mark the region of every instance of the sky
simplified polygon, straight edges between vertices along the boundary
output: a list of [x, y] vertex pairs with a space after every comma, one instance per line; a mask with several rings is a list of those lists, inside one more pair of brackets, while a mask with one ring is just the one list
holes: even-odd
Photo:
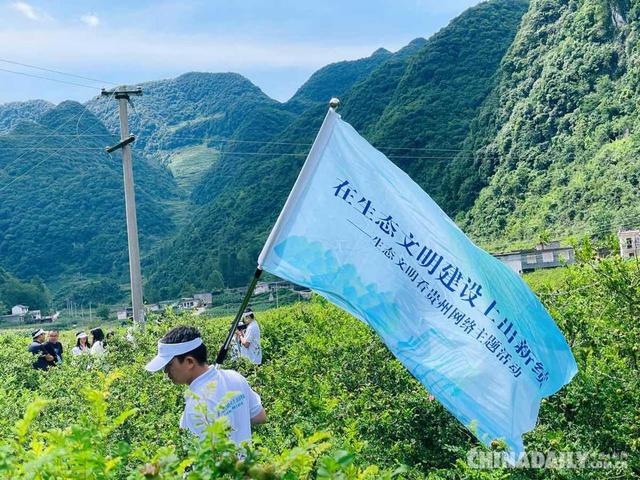
[[[238, 72], [248, 78], [270, 96], [282, 102], [290, 98], [315, 70], [329, 63], [366, 57], [381, 46], [394, 52], [417, 37], [428, 38], [467, 8], [481, 2], [474, 0], [179, 0], [44, 1], [0, 0], [0, 103], [40, 98], [56, 103], [68, 99], [85, 101], [99, 93], [100, 88], [174, 77], [189, 71]], [[8, 62], [16, 62], [79, 75], [97, 80], [79, 79], [30, 68]], [[6, 70], [51, 78], [80, 85], [72, 85], [11, 73]]]

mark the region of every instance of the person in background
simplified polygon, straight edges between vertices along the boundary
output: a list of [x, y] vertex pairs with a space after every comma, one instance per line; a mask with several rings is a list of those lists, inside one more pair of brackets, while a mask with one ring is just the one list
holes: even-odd
[[90, 353], [90, 347], [87, 334], [83, 331], [79, 331], [76, 335], [77, 340], [76, 345], [72, 350], [72, 354], [76, 356], [78, 355]]
[[48, 341], [44, 345], [45, 351], [54, 357], [54, 365], [62, 363], [63, 345], [59, 341], [59, 332], [56, 330], [51, 330], [48, 334]]
[[250, 386], [243, 376], [232, 370], [223, 370], [207, 364], [207, 349], [198, 330], [194, 327], [178, 326], [169, 331], [158, 343], [158, 354], [144, 367], [147, 371], [156, 372], [162, 369], [174, 384], [189, 385], [189, 391], [185, 395], [185, 408], [180, 421], [180, 427], [187, 429], [202, 439], [206, 437], [205, 427], [219, 417], [226, 417], [231, 427], [230, 438], [237, 445], [251, 441], [251, 425], [266, 422], [266, 415], [259, 396]]
[[38, 329], [32, 333], [32, 341], [27, 350], [37, 357], [36, 361], [32, 364], [35, 369], [47, 370], [50, 366], [54, 364], [54, 357], [45, 351], [44, 344], [46, 333], [43, 329]]
[[243, 314], [242, 318], [245, 325], [246, 325], [246, 329], [242, 330], [236, 330], [236, 335], [237, 339], [240, 343], [240, 355], [249, 359], [253, 364], [260, 365], [262, 362], [261, 337], [260, 332], [260, 328], [251, 309], [252, 308], [247, 308]]
[[91, 355], [100, 355], [105, 352], [105, 348], [107, 344], [105, 338], [104, 331], [100, 328], [95, 328], [90, 331], [92, 338], [92, 343], [90, 351]]

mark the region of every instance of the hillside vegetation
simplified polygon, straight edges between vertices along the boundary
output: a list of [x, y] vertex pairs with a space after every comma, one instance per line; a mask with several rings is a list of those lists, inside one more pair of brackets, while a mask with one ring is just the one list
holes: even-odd
[[548, 231], [559, 237], [579, 232], [602, 237], [620, 226], [636, 226], [639, 218], [638, 201], [639, 162], [638, 135], [638, 39], [640, 24], [638, 5], [627, 1], [595, 1], [535, 0], [525, 17], [514, 42], [503, 61], [499, 76], [499, 84], [492, 97], [485, 105], [469, 136], [469, 150], [456, 159], [451, 168], [453, 181], [448, 181], [449, 197], [463, 227], [477, 238], [489, 243], [496, 239], [511, 241], [536, 238], [541, 232]]
[[47, 111], [54, 107], [52, 103], [42, 100], [32, 100], [23, 102], [11, 102], [0, 105], [0, 134], [6, 133], [22, 122], [35, 122]]
[[[35, 122], [20, 123], [8, 133], [0, 136], [0, 199], [0, 265], [18, 277], [28, 279], [37, 275], [48, 283], [62, 277], [80, 274], [80, 279], [95, 278], [127, 279], [128, 268], [121, 160], [119, 156], [104, 153], [104, 146], [117, 142], [98, 119], [77, 102], [64, 102], [48, 111]], [[142, 250], [148, 252], [158, 241], [171, 233], [175, 227], [163, 203], [175, 196], [176, 182], [167, 171], [143, 157], [136, 156], [133, 163], [136, 180], [137, 214]]]
[[[326, 112], [329, 96], [341, 98], [340, 114], [419, 183], [474, 240], [491, 250], [533, 245], [541, 238], [607, 237], [619, 227], [636, 227], [640, 214], [637, 207], [640, 176], [636, 127], [637, 121], [639, 9], [632, 1], [612, 0], [489, 0], [469, 9], [429, 39], [416, 39], [394, 54], [382, 48], [365, 58], [328, 65], [315, 72], [287, 103], [275, 102], [243, 76], [232, 73], [188, 73], [173, 79], [144, 83], [145, 96], [132, 98], [131, 129], [139, 138], [135, 145], [145, 288], [148, 300], [172, 298], [202, 290], [244, 285], [254, 269], [257, 255], [286, 198]], [[43, 138], [68, 119], [68, 134], [77, 133], [77, 126], [60, 112], [78, 111], [79, 105], [64, 103], [55, 108], [38, 101], [0, 106], [0, 129], [13, 128], [0, 137], [0, 179], [5, 185], [36, 164], [36, 170], [0, 192], [0, 265], [24, 281], [39, 274], [59, 297], [88, 282], [125, 282], [127, 271], [118, 155], [108, 158], [99, 153], [117, 129], [116, 107], [104, 98], [87, 102], [88, 113], [82, 121], [96, 137], [82, 137], [63, 153], [51, 150], [62, 146], [63, 137]], [[29, 151], [35, 137], [41, 150]]]
[[[624, 462], [614, 468], [570, 470], [544, 469], [472, 470], [466, 462], [468, 450], [479, 447], [473, 436], [437, 403], [391, 354], [368, 327], [321, 299], [261, 313], [258, 317], [263, 335], [264, 364], [260, 367], [229, 363], [242, 371], [262, 397], [270, 422], [255, 429], [261, 452], [240, 463], [225, 443], [192, 445], [177, 426], [182, 406], [182, 390], [159, 375], [143, 371], [144, 363], [155, 354], [157, 338], [175, 324], [195, 324], [201, 329], [213, 359], [231, 318], [212, 319], [169, 314], [148, 324], [146, 334], [137, 333], [135, 346], [127, 342], [118, 330], [104, 359], [68, 357], [63, 365], [44, 373], [30, 369], [27, 334], [3, 335], [0, 341], [0, 473], [3, 478], [32, 478], [36, 471], [47, 478], [95, 469], [94, 478], [142, 478], [138, 471], [147, 462], [161, 478], [180, 478], [182, 468], [191, 462], [201, 478], [285, 478], [384, 478], [379, 468], [406, 478], [453, 479], [633, 479], [640, 473], [640, 424], [638, 326], [640, 279], [640, 264], [613, 259], [594, 264], [584, 264], [529, 278], [571, 345], [580, 371], [569, 385], [542, 404], [537, 428], [524, 437], [527, 451], [581, 451], [595, 455], [625, 452]], [[286, 463], [306, 451], [312, 458], [287, 465], [291, 468], [310, 468], [306, 473], [286, 474]], [[314, 461], [315, 456], [329, 456], [344, 473], [326, 474], [329, 460]], [[310, 447], [327, 439], [314, 433], [319, 430], [330, 432], [330, 446]], [[266, 476], [247, 469], [256, 461], [272, 473]], [[64, 332], [61, 340], [69, 346], [74, 332]], [[15, 423], [26, 412], [26, 421]]]
[[7, 315], [11, 313], [11, 307], [18, 305], [22, 305], [29, 306], [31, 310], [40, 310], [46, 312], [49, 307], [51, 299], [51, 294], [40, 278], [36, 276], [32, 278], [30, 282], [25, 282], [21, 281], [0, 267], [0, 315]]
[[[335, 85], [332, 91], [344, 101], [340, 111], [346, 121], [352, 121], [372, 141], [388, 153], [391, 159], [407, 170], [429, 192], [439, 183], [442, 168], [437, 162], [446, 162], [442, 151], [435, 152], [439, 160], [434, 163], [433, 154], [409, 148], [439, 148], [446, 137], [449, 148], [455, 148], [463, 141], [471, 117], [489, 91], [501, 58], [511, 42], [526, 6], [525, 1], [493, 0], [468, 10], [428, 41], [417, 39], [395, 54], [379, 51], [364, 59], [332, 65], [319, 70], [289, 102], [295, 104], [306, 103], [307, 108], [281, 132], [246, 155], [236, 154], [247, 150], [246, 144], [235, 151], [231, 161], [223, 155], [194, 191], [193, 198], [201, 207], [189, 225], [155, 257], [154, 270], [146, 292], [153, 298], [164, 298], [192, 291], [197, 287], [238, 286], [245, 284], [255, 267], [258, 254], [295, 180], [327, 109], [328, 91], [322, 85]], [[497, 29], [487, 28], [492, 22], [501, 26]], [[352, 84], [343, 83], [347, 77]], [[415, 155], [419, 159], [405, 159]]]

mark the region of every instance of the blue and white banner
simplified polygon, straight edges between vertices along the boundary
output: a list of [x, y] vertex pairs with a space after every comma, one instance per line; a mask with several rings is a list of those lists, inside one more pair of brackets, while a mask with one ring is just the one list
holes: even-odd
[[486, 444], [502, 438], [514, 453], [523, 452], [522, 434], [534, 428], [542, 398], [551, 395], [571, 380], [577, 371], [575, 360], [561, 332], [535, 295], [515, 272], [475, 245], [415, 182], [372, 146], [330, 108], [297, 181], [261, 253], [258, 266], [282, 278], [310, 288], [372, 327], [402, 364], [461, 422]]

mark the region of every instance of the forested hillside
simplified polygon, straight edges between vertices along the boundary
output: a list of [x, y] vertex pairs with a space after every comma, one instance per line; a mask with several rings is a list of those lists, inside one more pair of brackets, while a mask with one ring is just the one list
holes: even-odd
[[[74, 102], [64, 102], [48, 111], [35, 122], [20, 123], [7, 134], [0, 136], [0, 247], [0, 265], [20, 278], [27, 279], [37, 275], [47, 282], [72, 277], [79, 287], [86, 278], [106, 276], [126, 281], [128, 268], [121, 160], [119, 155], [106, 155], [104, 146], [117, 142], [98, 119], [81, 105]], [[174, 227], [164, 203], [175, 196], [175, 182], [169, 173], [138, 155], [134, 162], [139, 228], [143, 250], [148, 252], [157, 241], [171, 233]]]
[[[382, 48], [362, 59], [331, 64], [317, 71], [287, 103], [276, 102], [239, 74], [188, 73], [177, 78], [143, 84], [145, 96], [132, 98], [131, 131], [137, 134], [139, 204], [149, 298], [171, 297], [196, 290], [242, 285], [251, 273], [259, 250], [294, 181], [326, 111], [329, 96], [341, 97], [340, 114], [411, 176], [475, 239], [486, 245], [530, 244], [540, 238], [587, 234], [603, 237], [618, 226], [633, 226], [640, 218], [637, 190], [639, 181], [637, 137], [638, 109], [634, 99], [638, 88], [638, 8], [625, 1], [534, 0], [489, 0], [469, 9], [428, 40], [417, 39], [393, 54]], [[100, 220], [114, 228], [92, 240], [101, 246], [87, 254], [86, 227], [77, 226], [84, 208], [43, 209], [39, 197], [67, 198], [58, 182], [42, 185], [39, 175], [55, 178], [62, 162], [46, 162], [46, 169], [35, 169], [34, 190], [11, 186], [1, 208], [12, 215], [1, 217], [3, 265], [22, 279], [39, 273], [44, 279], [66, 274], [107, 276], [110, 281], [126, 270], [126, 249], [109, 239], [125, 237], [113, 219], [120, 219], [121, 197], [101, 204], [95, 191], [76, 187], [70, 195], [91, 197], [93, 214], [106, 213]], [[41, 135], [58, 124], [39, 121], [60, 111], [41, 101], [0, 106], [0, 128], [14, 128], [0, 138], [3, 143], [0, 177], [10, 181], [63, 141], [53, 136], [19, 166], [9, 160], [30, 145], [27, 135]], [[86, 105], [105, 123], [106, 129], [93, 117], [101, 136], [118, 130], [114, 103], [96, 99]], [[113, 177], [110, 193], [120, 181], [118, 157], [97, 164], [113, 173], [94, 182]], [[22, 226], [34, 225], [57, 246], [53, 255]], [[73, 147], [94, 154], [108, 142], [84, 137]], [[66, 225], [62, 237], [49, 233], [46, 221]], [[17, 228], [27, 241], [17, 248]], [[81, 174], [68, 182], [86, 185]], [[157, 239], [164, 239], [156, 252]]]
[[43, 100], [32, 100], [23, 102], [12, 102], [4, 104], [0, 104], [0, 134], [8, 132], [20, 122], [33, 121], [37, 121], [43, 114], [55, 105]]
[[10, 314], [11, 307], [18, 305], [24, 305], [29, 306], [31, 310], [36, 310], [47, 311], [51, 300], [51, 295], [47, 288], [39, 277], [35, 276], [28, 282], [23, 282], [18, 279], [0, 267], [0, 315]]
[[637, 41], [640, 27], [640, 12], [636, 3], [627, 1], [598, 1], [534, 0], [512, 47], [502, 63], [499, 86], [485, 105], [468, 138], [468, 150], [459, 156], [451, 166], [448, 198], [463, 227], [489, 244], [496, 239], [512, 241], [533, 239], [548, 230], [554, 237], [579, 233], [600, 236], [611, 233], [617, 226], [635, 226], [640, 218], [638, 187], [640, 180], [640, 157], [638, 129], [639, 110], [637, 100], [639, 81]]
[[[245, 284], [255, 266], [258, 253], [286, 198], [326, 112], [328, 99], [332, 96], [322, 85], [335, 85], [334, 94], [344, 101], [340, 113], [401, 166], [410, 172], [428, 192], [432, 190], [432, 182], [439, 180], [441, 167], [433, 163], [433, 154], [410, 148], [441, 148], [443, 141], [451, 148], [459, 147], [464, 139], [471, 117], [489, 92], [501, 58], [510, 45], [526, 7], [525, 1], [493, 0], [468, 10], [428, 41], [417, 39], [395, 54], [380, 50], [366, 59], [326, 67], [315, 74], [290, 101], [299, 105], [303, 100], [308, 106], [288, 127], [256, 150], [242, 155], [236, 150], [231, 162], [223, 159], [207, 173], [202, 183], [194, 192], [194, 199], [201, 206], [189, 225], [155, 257], [154, 270], [147, 292], [152, 297], [161, 298], [191, 291], [198, 286], [212, 288], [219, 285], [236, 286]], [[344, 78], [352, 79], [352, 84], [344, 84]]]
[[[251, 148], [254, 143], [263, 141], [284, 128], [295, 118], [295, 114], [285, 110], [280, 103], [270, 98], [247, 79], [236, 73], [207, 73], [191, 72], [172, 79], [143, 83], [144, 96], [132, 98], [133, 108], [130, 112], [130, 129], [138, 135], [140, 140], [136, 145], [146, 156], [166, 166], [172, 172], [180, 188], [181, 201], [175, 204], [175, 219], [180, 225], [192, 216], [190, 200], [191, 192], [201, 181], [208, 169], [215, 167], [220, 160], [220, 153], [240, 145]], [[117, 111], [93, 99], [86, 106], [97, 115], [111, 131], [117, 131], [119, 127]], [[244, 140], [252, 142], [246, 146]]]
[[[512, 42], [529, 2], [525, 0], [493, 0], [468, 10], [455, 19], [444, 29], [432, 36], [425, 47], [415, 54], [401, 59], [402, 69], [391, 65], [357, 87], [347, 96], [342, 114], [345, 120], [360, 119], [363, 114], [368, 116], [366, 121], [358, 121], [354, 124], [374, 145], [378, 147], [440, 203], [443, 208], [449, 207], [437, 196], [442, 186], [442, 171], [460, 148], [469, 131], [469, 126], [483, 102], [494, 86], [494, 78], [504, 55]], [[371, 112], [370, 105], [375, 96], [382, 97], [383, 110]], [[389, 85], [385, 92], [380, 92], [378, 85]], [[394, 70], [401, 74], [394, 75]]]

